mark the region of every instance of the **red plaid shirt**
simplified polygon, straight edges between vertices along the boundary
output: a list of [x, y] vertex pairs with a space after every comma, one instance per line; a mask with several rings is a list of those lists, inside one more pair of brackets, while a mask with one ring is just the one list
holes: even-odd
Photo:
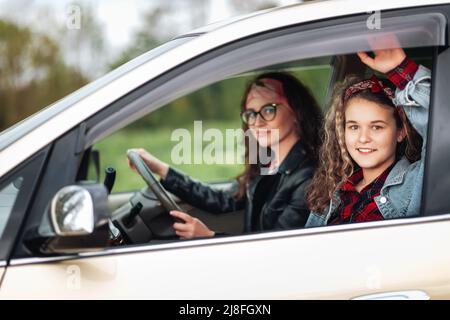
[[328, 225], [345, 224], [355, 222], [364, 222], [369, 221], [384, 220], [374, 200], [374, 198], [380, 195], [381, 188], [384, 184], [386, 179], [394, 165], [392, 165], [371, 183], [363, 188], [359, 193], [356, 189], [356, 187], [363, 178], [363, 172], [360, 170], [353, 174], [341, 188], [340, 187], [339, 193], [341, 201], [340, 205], [336, 211], [332, 215], [328, 221]]
[[402, 90], [406, 87], [407, 83], [413, 79], [419, 67], [415, 62], [406, 57], [401, 64], [386, 74], [388, 78], [398, 89]]

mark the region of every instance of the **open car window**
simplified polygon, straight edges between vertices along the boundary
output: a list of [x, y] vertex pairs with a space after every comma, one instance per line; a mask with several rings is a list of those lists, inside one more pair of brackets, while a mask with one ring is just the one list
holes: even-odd
[[[259, 74], [274, 71], [284, 71], [294, 75], [308, 87], [320, 105], [324, 108], [330, 82], [333, 74], [332, 57], [308, 59], [287, 64], [268, 67], [237, 75], [205, 87], [190, 94], [179, 98], [96, 143], [91, 148], [99, 152], [101, 172], [100, 181], [104, 181], [104, 168], [113, 167], [118, 171], [113, 193], [137, 190], [143, 186], [141, 178], [130, 171], [125, 156], [129, 148], [145, 148], [155, 156], [176, 168], [203, 182], [220, 184], [234, 180], [244, 169], [242, 149], [237, 147], [243, 143], [240, 134], [234, 135], [242, 126], [240, 111], [241, 98], [249, 81]], [[222, 138], [219, 142], [210, 137], [212, 130], [219, 130]], [[96, 173], [91, 163], [88, 179], [96, 180]], [[209, 151], [208, 146], [215, 148]], [[189, 135], [183, 135], [184, 131]]]

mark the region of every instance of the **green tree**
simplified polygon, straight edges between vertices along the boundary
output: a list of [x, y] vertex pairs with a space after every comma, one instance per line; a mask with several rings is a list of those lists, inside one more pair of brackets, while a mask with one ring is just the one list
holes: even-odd
[[87, 82], [86, 78], [76, 69], [67, 65], [63, 59], [58, 44], [45, 34], [33, 32], [30, 28], [20, 26], [8, 21], [0, 20], [0, 104], [2, 112], [0, 119], [0, 131], [21, 120], [78, 88]]

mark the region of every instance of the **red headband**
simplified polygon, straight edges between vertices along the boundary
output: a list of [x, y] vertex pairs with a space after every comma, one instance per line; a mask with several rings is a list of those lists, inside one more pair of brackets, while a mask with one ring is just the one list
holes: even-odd
[[353, 85], [346, 89], [343, 99], [344, 103], [348, 101], [353, 95], [364, 90], [371, 89], [371, 92], [376, 94], [382, 92], [391, 100], [393, 101], [395, 96], [391, 88], [385, 86], [381, 80], [377, 77], [374, 74], [370, 79], [362, 81]]

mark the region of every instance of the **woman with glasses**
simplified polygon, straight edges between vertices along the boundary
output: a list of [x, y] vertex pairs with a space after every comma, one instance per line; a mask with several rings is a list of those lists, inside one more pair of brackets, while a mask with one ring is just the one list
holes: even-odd
[[[270, 230], [284, 230], [304, 227], [310, 213], [305, 200], [305, 192], [316, 167], [321, 139], [322, 114], [310, 91], [298, 79], [287, 73], [273, 72], [259, 75], [247, 87], [241, 103], [241, 114], [244, 132], [250, 132], [245, 142], [245, 171], [237, 177], [230, 190], [218, 190], [191, 178], [161, 161], [142, 149], [137, 150], [151, 170], [160, 176], [162, 185], [168, 190], [184, 201], [200, 209], [217, 214], [245, 210], [244, 232], [258, 232]], [[174, 228], [179, 238], [188, 239], [202, 237], [211, 237], [217, 234], [198, 219], [182, 212], [172, 211], [171, 215], [185, 221], [175, 223]]]

